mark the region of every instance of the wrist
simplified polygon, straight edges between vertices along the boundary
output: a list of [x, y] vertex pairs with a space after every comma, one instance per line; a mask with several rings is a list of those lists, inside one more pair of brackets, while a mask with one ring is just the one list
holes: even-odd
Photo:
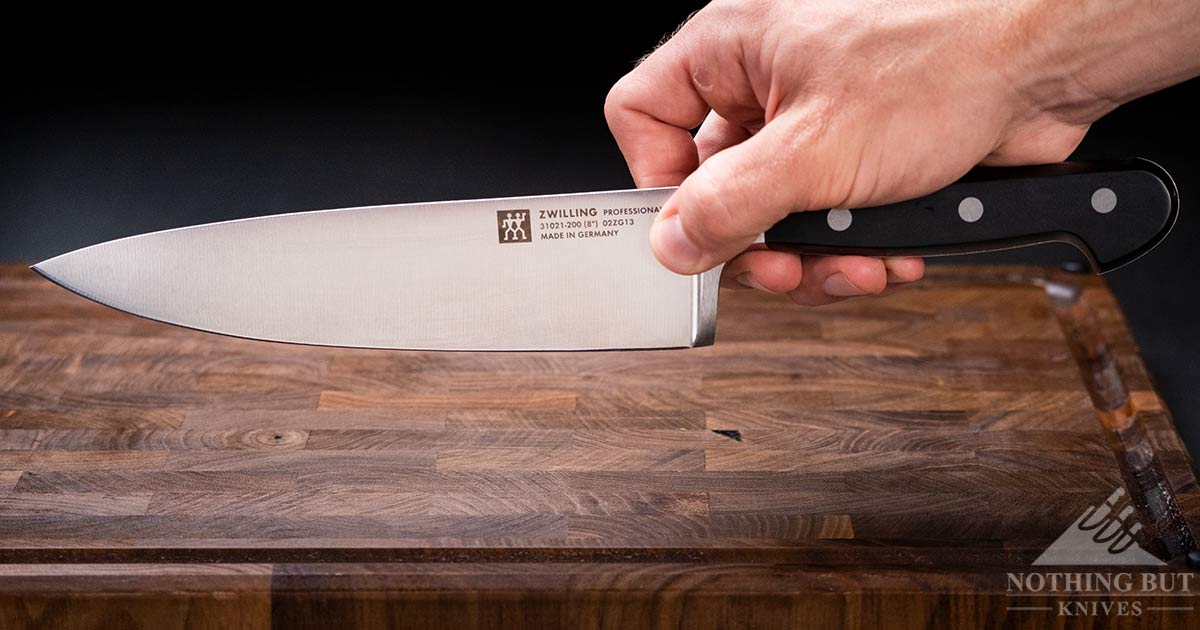
[[1200, 5], [1193, 0], [1169, 0], [1153, 3], [1125, 0], [1020, 0], [1014, 35], [1018, 78], [1014, 79], [1017, 90], [1030, 110], [1031, 117], [1050, 115], [1063, 122], [1086, 125], [1124, 103], [1151, 92], [1200, 74]]

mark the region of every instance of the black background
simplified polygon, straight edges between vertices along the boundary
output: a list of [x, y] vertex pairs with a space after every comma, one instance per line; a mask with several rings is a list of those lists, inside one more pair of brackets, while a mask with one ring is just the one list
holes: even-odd
[[[567, 10], [449, 8], [445, 15], [364, 15], [303, 25], [230, 20], [212, 28], [150, 29], [150, 35], [89, 28], [87, 24], [59, 31], [41, 67], [30, 66], [28, 49], [13, 49], [0, 100], [0, 262], [32, 262], [79, 247], [127, 235], [209, 221], [311, 209], [417, 201], [623, 188], [632, 184], [601, 111], [607, 88], [696, 7], [688, 4], [650, 3], [654, 6], [607, 5], [604, 13]], [[1184, 206], [1174, 235], [1149, 257], [1109, 275], [1159, 387], [1194, 455], [1200, 452], [1200, 324], [1197, 314], [1200, 267], [1191, 255], [1200, 238], [1194, 199], [1200, 199], [1200, 166], [1195, 145], [1200, 136], [1200, 86], [1193, 81], [1128, 104], [1096, 124], [1075, 157], [1143, 156], [1159, 162], [1176, 176]], [[1047, 262], [1079, 258], [1069, 249], [1052, 247], [989, 256], [986, 260]]]

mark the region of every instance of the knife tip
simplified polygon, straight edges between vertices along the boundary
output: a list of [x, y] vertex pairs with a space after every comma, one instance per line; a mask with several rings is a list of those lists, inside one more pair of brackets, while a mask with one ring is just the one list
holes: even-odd
[[74, 289], [63, 283], [61, 269], [56, 269], [54, 264], [49, 264], [54, 260], [53, 258], [30, 265], [29, 269], [49, 281], [73, 292], [79, 293]]
[[43, 261], [30, 265], [29, 269], [45, 278], [53, 280], [53, 278], [50, 273], [46, 264], [48, 261]]

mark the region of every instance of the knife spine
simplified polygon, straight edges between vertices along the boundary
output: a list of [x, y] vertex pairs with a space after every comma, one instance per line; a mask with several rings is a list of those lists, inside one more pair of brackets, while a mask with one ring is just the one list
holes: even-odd
[[725, 264], [721, 264], [707, 271], [692, 277], [693, 285], [692, 326], [690, 347], [702, 347], [712, 345], [715, 341], [720, 277]]

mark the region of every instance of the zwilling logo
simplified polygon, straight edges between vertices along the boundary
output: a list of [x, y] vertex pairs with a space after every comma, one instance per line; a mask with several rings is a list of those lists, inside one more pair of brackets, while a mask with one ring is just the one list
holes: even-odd
[[497, 212], [498, 239], [501, 244], [531, 242], [531, 232], [530, 211], [526, 209], [518, 209], [516, 210], [506, 210]]

